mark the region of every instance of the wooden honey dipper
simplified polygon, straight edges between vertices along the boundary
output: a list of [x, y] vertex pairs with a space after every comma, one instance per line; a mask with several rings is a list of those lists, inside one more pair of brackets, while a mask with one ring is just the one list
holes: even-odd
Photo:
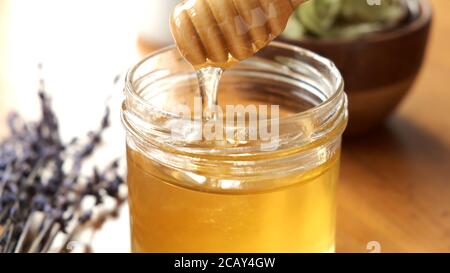
[[238, 61], [248, 58], [264, 47], [284, 31], [290, 16], [296, 6], [308, 0], [185, 0], [176, 7], [170, 20], [171, 30], [179, 50], [184, 57], [197, 69], [208, 66], [224, 68]]

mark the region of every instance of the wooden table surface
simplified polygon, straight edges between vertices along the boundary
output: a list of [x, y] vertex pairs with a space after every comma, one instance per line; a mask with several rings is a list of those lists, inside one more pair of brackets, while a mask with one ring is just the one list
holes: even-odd
[[427, 58], [421, 73], [413, 89], [383, 130], [357, 141], [353, 140], [344, 143], [341, 177], [338, 199], [338, 209], [337, 250], [344, 252], [365, 251], [368, 241], [376, 241], [380, 243], [382, 252], [450, 252], [450, 50], [450, 17], [447, 12], [450, 8], [450, 1], [433, 0], [435, 19]]
[[[368, 252], [367, 247], [370, 241], [380, 246], [382, 252], [450, 252], [450, 68], [450, 0], [432, 0], [435, 12], [435, 18], [431, 40], [425, 64], [414, 88], [385, 127], [376, 133], [358, 140], [347, 140], [344, 144], [341, 177], [338, 195], [337, 251], [342, 252]], [[32, 116], [27, 109], [36, 103], [34, 98], [21, 89], [30, 87], [24, 83], [36, 81], [29, 67], [35, 67], [35, 60], [23, 58], [23, 52], [32, 47], [35, 41], [24, 39], [29, 44], [23, 45], [20, 53], [11, 41], [23, 33], [10, 32], [13, 28], [25, 29], [11, 23], [13, 19], [8, 6], [15, 1], [0, 0], [0, 118], [4, 118], [8, 110], [16, 108]], [[129, 55], [126, 61], [114, 61], [118, 68], [127, 62], [132, 63], [138, 58], [128, 51], [135, 50], [135, 39], [111, 36], [93, 41], [92, 48], [83, 44], [78, 44], [64, 43], [66, 52], [75, 52], [81, 48], [92, 55], [73, 54], [81, 60], [89, 58], [89, 65], [94, 71], [105, 68], [104, 74], [113, 77], [107, 67], [122, 54], [116, 54], [111, 60], [102, 50], [104, 59], [97, 60], [99, 48], [108, 48], [126, 40], [121, 50]], [[125, 208], [121, 218], [108, 224], [98, 236], [94, 250], [106, 252], [128, 252], [128, 217]], [[87, 102], [84, 95], [93, 96], [92, 89], [105, 85], [106, 76], [90, 77], [92, 70], [73, 70], [77, 60], [73, 58], [71, 64], [64, 63], [71, 73], [78, 74], [92, 82], [99, 81], [98, 85], [90, 88], [84, 84], [80, 94], [61, 98], [60, 93], [53, 94], [60, 110], [85, 101], [87, 109], [103, 101], [104, 92]], [[80, 118], [80, 113], [65, 111], [66, 119], [74, 122]], [[88, 33], [99, 31], [85, 24], [77, 27]], [[112, 16], [110, 20], [120, 27], [125, 23]], [[50, 58], [47, 63], [51, 66], [62, 63]], [[79, 132], [80, 128], [71, 126], [65, 129]], [[115, 6], [118, 16], [124, 10], [119, 6]], [[0, 122], [0, 137], [6, 133]], [[53, 79], [55, 88], [64, 86]], [[77, 37], [86, 37], [83, 33], [72, 33]], [[111, 236], [122, 239], [111, 242]], [[24, 74], [20, 65], [27, 65]], [[58, 20], [66, 20], [61, 15]]]

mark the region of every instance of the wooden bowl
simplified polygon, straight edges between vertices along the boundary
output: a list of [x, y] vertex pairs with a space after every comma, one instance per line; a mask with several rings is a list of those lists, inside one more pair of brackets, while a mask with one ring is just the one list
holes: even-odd
[[429, 35], [432, 19], [432, 8], [427, 0], [420, 0], [420, 12], [415, 16], [410, 16], [407, 22], [392, 30], [370, 34], [358, 39], [340, 40], [323, 40], [311, 38], [299, 40], [281, 39], [282, 41], [312, 50], [332, 60], [340, 70], [345, 81], [345, 88], [349, 98], [349, 105], [350, 119], [347, 134], [355, 136], [366, 133], [382, 124], [406, 95], [413, 84], [423, 62]]

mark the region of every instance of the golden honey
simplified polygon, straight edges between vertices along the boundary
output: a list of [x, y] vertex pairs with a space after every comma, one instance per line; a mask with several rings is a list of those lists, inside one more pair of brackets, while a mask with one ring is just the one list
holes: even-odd
[[[255, 107], [277, 105], [279, 109], [279, 125], [276, 145], [266, 150], [262, 140], [244, 140], [226, 137], [219, 141], [193, 139], [191, 134], [175, 139], [171, 133], [174, 123], [179, 130], [187, 120], [180, 117], [176, 111], [179, 102], [192, 108], [194, 97], [199, 94], [196, 74], [175, 48], [167, 48], [150, 56], [134, 67], [128, 74], [122, 116], [127, 132], [127, 156], [132, 252], [333, 252], [335, 245], [335, 191], [338, 180], [341, 136], [347, 121], [347, 103], [340, 74], [330, 62], [308, 51], [279, 43], [273, 43], [248, 60], [240, 63], [225, 71], [219, 85], [218, 101], [220, 106], [238, 105]], [[238, 125], [224, 129], [238, 130]], [[250, 129], [250, 123], [246, 122], [243, 127]], [[271, 121], [276, 116], [268, 116]]]
[[[186, 188], [178, 185], [176, 171], [172, 171], [163, 166], [157, 164], [131, 148], [128, 148], [128, 172], [130, 207], [132, 212], [131, 216], [132, 252], [333, 252], [335, 240], [335, 190], [339, 169], [339, 156], [338, 152], [326, 163], [306, 173], [285, 176], [281, 174], [262, 185], [288, 184], [289, 186], [267, 191], [263, 187], [242, 193], [211, 192]], [[236, 178], [239, 183], [246, 183], [244, 179]], [[216, 171], [220, 173], [220, 166]]]

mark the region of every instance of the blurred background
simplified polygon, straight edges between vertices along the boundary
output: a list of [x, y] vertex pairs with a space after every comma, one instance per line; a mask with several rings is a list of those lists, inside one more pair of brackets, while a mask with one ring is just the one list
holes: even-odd
[[[355, 113], [364, 109], [374, 110], [355, 115], [372, 119], [370, 128], [365, 128], [356, 136], [346, 136], [344, 144], [338, 206], [337, 252], [369, 252], [376, 241], [384, 252], [450, 252], [450, 51], [450, 18], [447, 13], [450, 8], [450, 2], [445, 0], [430, 0], [433, 10], [433, 21], [430, 37], [425, 29], [417, 38], [406, 38], [396, 43], [383, 45], [387, 52], [372, 49], [378, 46], [367, 42], [333, 44], [334, 36], [323, 42], [310, 42], [319, 39], [317, 34], [309, 37], [292, 26], [282, 40], [308, 47], [333, 59], [348, 77], [371, 66], [370, 62], [399, 50], [410, 52], [403, 58], [416, 61], [401, 62], [394, 57], [387, 57], [371, 75], [358, 74], [357, 79], [346, 79]], [[70, 140], [71, 136], [82, 135], [99, 124], [106, 103], [111, 106], [112, 125], [105, 135], [104, 151], [95, 159], [100, 161], [124, 155], [125, 142], [119, 115], [123, 76], [129, 67], [150, 52], [172, 42], [168, 27], [168, 16], [176, 0], [38, 0], [0, 0], [0, 139], [8, 135], [6, 116], [11, 111], [18, 111], [27, 119], [37, 119], [39, 112], [37, 90], [40, 76], [46, 80], [46, 87], [60, 121], [63, 140]], [[96, 252], [129, 252], [128, 209], [125, 205], [117, 219], [107, 222], [94, 238], [92, 250]], [[351, 56], [352, 62], [343, 57], [348, 49], [361, 55]], [[323, 47], [323, 43], [334, 48], [340, 48], [345, 51], [334, 53]], [[113, 80], [118, 75], [122, 76], [119, 85], [113, 85]], [[390, 102], [378, 108], [378, 102], [385, 100]], [[371, 50], [365, 49], [364, 44], [369, 44]], [[44, 70], [37, 70], [40, 62]], [[384, 122], [394, 108], [395, 112]]]

